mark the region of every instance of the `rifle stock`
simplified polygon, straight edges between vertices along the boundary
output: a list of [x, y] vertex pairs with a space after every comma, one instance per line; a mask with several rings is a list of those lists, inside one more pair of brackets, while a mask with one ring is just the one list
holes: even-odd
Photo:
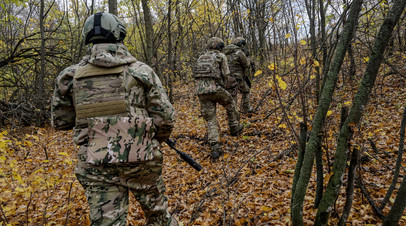
[[168, 146], [175, 150], [185, 162], [186, 162], [191, 166], [198, 171], [200, 171], [202, 168], [202, 166], [198, 163], [191, 157], [185, 153], [179, 150], [175, 147], [175, 143], [172, 140], [168, 139], [165, 142]]

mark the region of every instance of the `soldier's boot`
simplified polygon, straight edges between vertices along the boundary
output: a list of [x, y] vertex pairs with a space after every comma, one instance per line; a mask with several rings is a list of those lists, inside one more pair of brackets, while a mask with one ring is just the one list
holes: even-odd
[[210, 145], [211, 151], [211, 155], [213, 159], [217, 159], [220, 158], [223, 153], [222, 148], [221, 150], [220, 144], [216, 143]]
[[244, 113], [252, 113], [253, 111], [253, 109], [251, 105], [250, 107], [250, 103], [249, 101], [250, 97], [250, 93], [242, 93], [241, 106], [241, 111]]
[[233, 136], [238, 136], [244, 128], [244, 125], [242, 124], [233, 124], [235, 125], [231, 125], [230, 128], [230, 135]]

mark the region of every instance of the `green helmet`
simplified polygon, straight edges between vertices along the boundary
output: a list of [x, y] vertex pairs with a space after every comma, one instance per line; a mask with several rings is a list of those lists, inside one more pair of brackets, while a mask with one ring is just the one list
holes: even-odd
[[208, 49], [212, 49], [221, 50], [225, 45], [224, 46], [224, 42], [221, 38], [215, 37], [213, 37], [209, 39], [207, 46]]
[[243, 47], [241, 46], [246, 45], [246, 40], [242, 37], [237, 37], [232, 40], [232, 44], [236, 45], [240, 47]]
[[109, 13], [102, 12], [98, 12], [87, 19], [84, 25], [82, 32], [86, 45], [90, 43], [116, 43], [124, 40], [126, 33], [126, 29], [124, 25], [117, 16]]

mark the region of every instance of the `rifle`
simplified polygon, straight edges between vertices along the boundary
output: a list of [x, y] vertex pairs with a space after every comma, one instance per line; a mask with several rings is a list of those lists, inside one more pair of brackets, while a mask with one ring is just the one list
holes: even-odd
[[245, 81], [249, 87], [250, 89], [252, 85], [251, 86], [251, 82], [248, 76], [244, 76], [244, 79]]
[[191, 166], [198, 171], [200, 171], [203, 167], [198, 163], [191, 157], [185, 153], [179, 150], [175, 147], [175, 144], [172, 140], [168, 139], [165, 142], [168, 146], [175, 150], [185, 162], [186, 162]]
[[[244, 76], [244, 80], [251, 89], [251, 87], [252, 85], [249, 77], [248, 76]], [[250, 64], [250, 67], [251, 71], [255, 71], [255, 64], [249, 60]], [[250, 54], [249, 53], [248, 49], [245, 49], [244, 47], [243, 51], [245, 54], [247, 58], [248, 58]]]

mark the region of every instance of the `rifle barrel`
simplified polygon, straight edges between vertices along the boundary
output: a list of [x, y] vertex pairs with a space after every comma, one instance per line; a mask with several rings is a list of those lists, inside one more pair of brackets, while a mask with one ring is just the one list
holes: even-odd
[[175, 150], [185, 162], [186, 162], [191, 166], [198, 171], [200, 171], [203, 167], [198, 163], [191, 157], [185, 153], [181, 151], [176, 148], [174, 142], [172, 140], [168, 139], [164, 142], [168, 144], [168, 146]]

